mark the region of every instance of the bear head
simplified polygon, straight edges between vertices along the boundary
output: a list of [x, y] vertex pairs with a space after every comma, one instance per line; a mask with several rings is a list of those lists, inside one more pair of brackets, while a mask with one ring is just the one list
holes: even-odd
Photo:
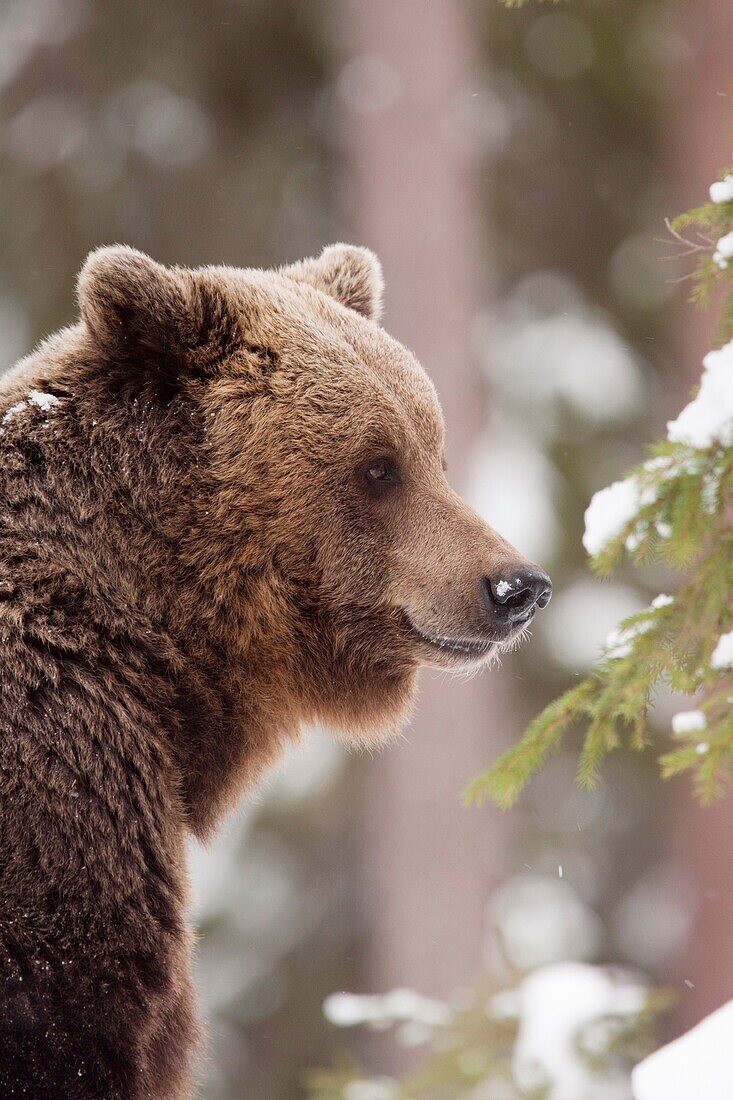
[[443, 420], [435, 389], [415, 357], [379, 326], [383, 278], [378, 260], [369, 250], [338, 243], [317, 257], [271, 271], [226, 267], [166, 268], [138, 251], [120, 245], [92, 252], [78, 279], [82, 316], [94, 346], [109, 370], [142, 373], [146, 385], [183, 393], [201, 430], [196, 478], [185, 502], [180, 553], [186, 556], [228, 647], [265, 682], [270, 671], [273, 695], [287, 695], [287, 709], [301, 721], [318, 719], [365, 741], [396, 729], [408, 710], [418, 666], [460, 670], [485, 662], [518, 639], [551, 593], [549, 578], [527, 561], [460, 499], [445, 477]]

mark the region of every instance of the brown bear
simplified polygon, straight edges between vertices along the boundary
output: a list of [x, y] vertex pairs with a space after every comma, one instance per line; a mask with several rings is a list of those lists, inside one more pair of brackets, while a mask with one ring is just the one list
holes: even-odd
[[0, 1096], [52, 1100], [170, 1100], [190, 1095], [192, 1054], [198, 1033], [193, 1003], [183, 844], [188, 830], [203, 838], [304, 725], [317, 718], [362, 743], [385, 737], [405, 719], [421, 663], [452, 669], [486, 661], [517, 638], [550, 595], [550, 580], [499, 537], [451, 491], [444, 474], [442, 417], [434, 389], [416, 360], [378, 326], [382, 277], [377, 259], [365, 249], [335, 244], [320, 256], [273, 272], [225, 267], [167, 268], [129, 247], [102, 248], [89, 256], [79, 277], [80, 322], [52, 336], [3, 378], [0, 403], [0, 661]]

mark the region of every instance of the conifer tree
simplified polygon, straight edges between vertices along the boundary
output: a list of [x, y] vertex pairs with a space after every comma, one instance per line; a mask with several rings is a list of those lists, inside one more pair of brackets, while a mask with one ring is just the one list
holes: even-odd
[[687, 407], [667, 427], [667, 436], [652, 447], [646, 460], [623, 479], [595, 494], [587, 510], [584, 544], [597, 575], [608, 578], [626, 554], [637, 564], [660, 562], [680, 577], [674, 596], [659, 594], [646, 609], [622, 621], [606, 642], [603, 653], [589, 676], [548, 706], [530, 725], [519, 743], [504, 753], [489, 771], [475, 780], [466, 793], [467, 801], [479, 801], [488, 793], [503, 809], [512, 806], [524, 786], [573, 726], [584, 725], [585, 737], [577, 774], [581, 786], [592, 787], [604, 756], [624, 743], [639, 751], [651, 743], [647, 717], [656, 690], [662, 685], [698, 699], [690, 709], [676, 715], [671, 726], [678, 743], [660, 757], [663, 777], [692, 771], [697, 794], [705, 804], [720, 796], [728, 786], [733, 755], [733, 172], [728, 172], [710, 188], [710, 202], [675, 219], [668, 227], [675, 240], [697, 257], [692, 300], [703, 307], [719, 287], [722, 293], [722, 314], [716, 347], [705, 357], [700, 384]]

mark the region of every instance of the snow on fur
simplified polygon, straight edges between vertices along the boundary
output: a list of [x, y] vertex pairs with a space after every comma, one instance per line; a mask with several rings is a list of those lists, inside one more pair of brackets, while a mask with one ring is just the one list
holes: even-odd
[[53, 407], [60, 404], [60, 399], [54, 395], [34, 389], [32, 389], [26, 399], [16, 403], [8, 409], [2, 418], [1, 424], [6, 424], [30, 405], [34, 405], [46, 412], [50, 412]]
[[4, 415], [1, 423], [6, 424], [26, 407], [25, 401], [21, 401], [10, 407]]
[[29, 392], [28, 401], [42, 409], [45, 412], [49, 412], [53, 406], [57, 406], [60, 402], [59, 398], [54, 395], [33, 389]]

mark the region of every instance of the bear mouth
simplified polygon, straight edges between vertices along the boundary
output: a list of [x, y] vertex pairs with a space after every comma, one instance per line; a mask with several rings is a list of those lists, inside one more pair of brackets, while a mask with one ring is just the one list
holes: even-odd
[[412, 630], [422, 642], [426, 643], [433, 649], [438, 651], [446, 656], [472, 660], [481, 660], [491, 655], [494, 651], [497, 644], [496, 640], [475, 640], [458, 638], [442, 635], [434, 635], [426, 633], [410, 621]]
[[413, 636], [430, 649], [435, 658], [440, 657], [439, 665], [474, 666], [498, 659], [500, 654], [514, 650], [529, 633], [529, 628], [534, 616], [530, 615], [527, 619], [500, 637], [473, 639], [430, 633], [418, 627], [410, 617], [406, 615], [407, 623]]

